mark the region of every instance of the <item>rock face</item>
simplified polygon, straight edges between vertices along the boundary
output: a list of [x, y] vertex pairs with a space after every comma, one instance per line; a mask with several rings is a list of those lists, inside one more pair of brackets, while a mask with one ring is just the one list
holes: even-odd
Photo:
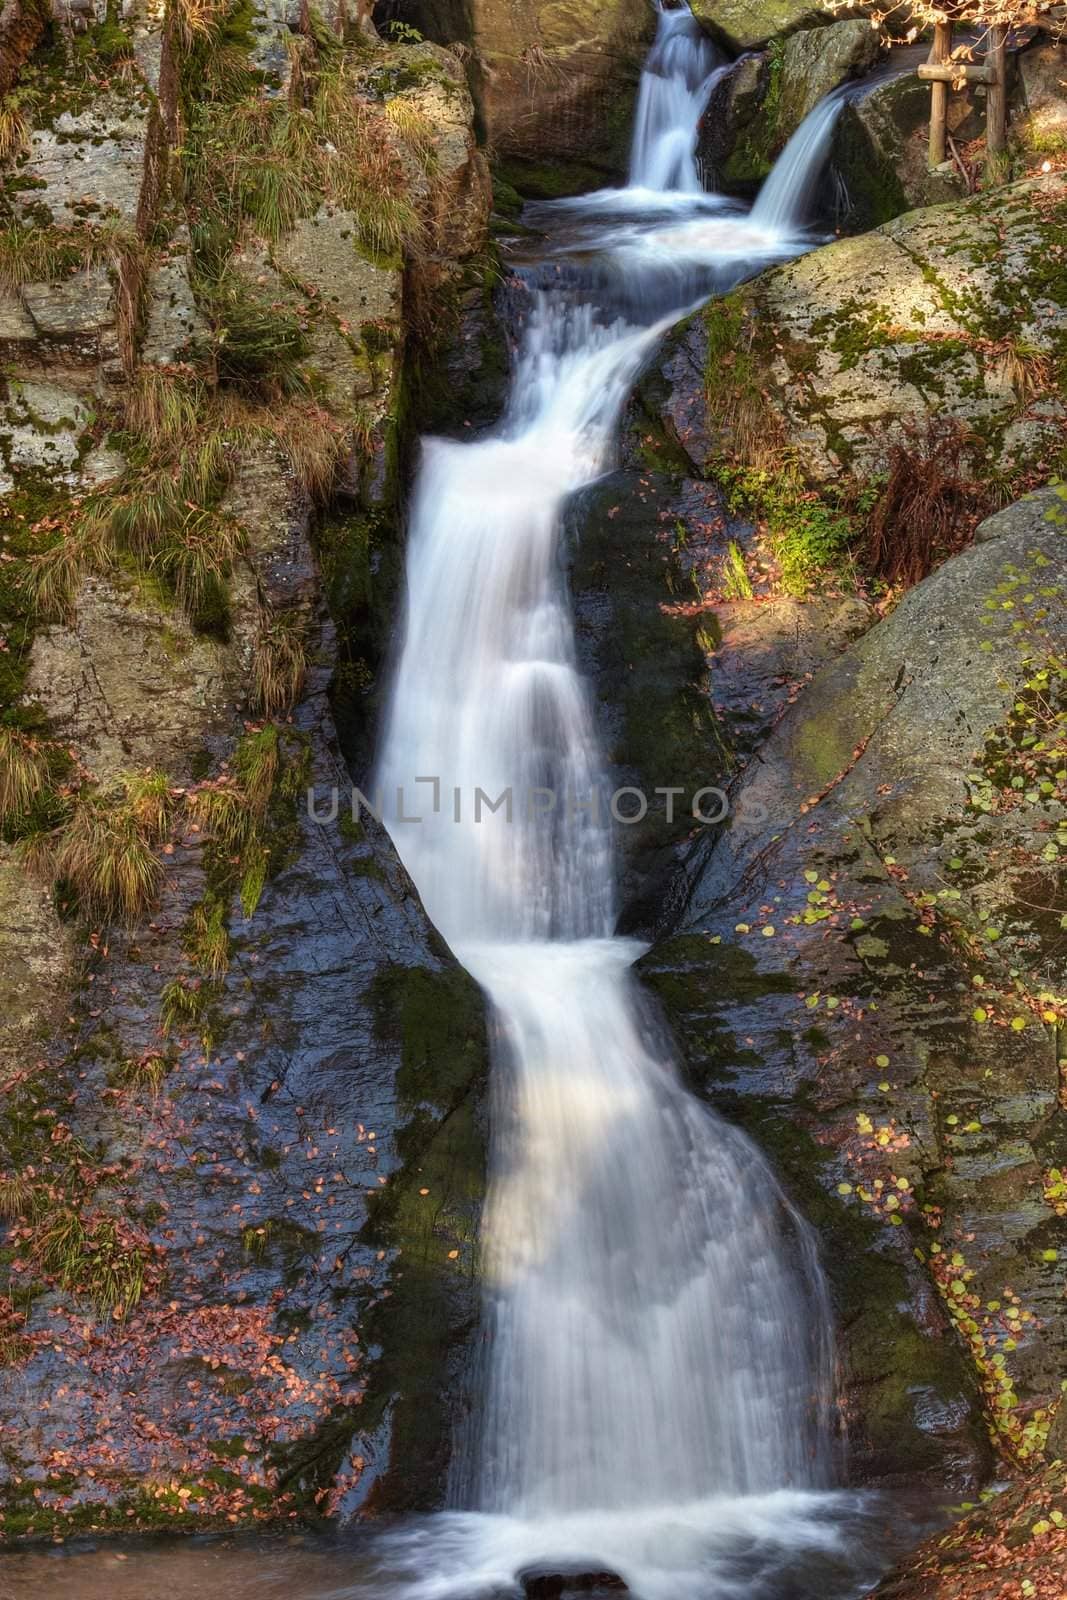
[[[370, 130], [408, 129], [380, 158], [418, 228], [418, 261], [367, 251], [366, 218], [309, 190], [294, 214], [262, 236], [243, 218], [185, 216], [158, 174], [189, 153], [166, 145], [168, 47], [153, 7], [128, 18], [136, 64], [114, 76], [122, 97], [86, 103], [80, 59], [67, 83], [58, 51], [47, 125], [33, 132], [9, 197], [45, 240], [0, 307], [7, 365], [0, 418], [5, 559], [1, 578], [4, 785], [11, 781], [11, 745], [51, 765], [38, 817], [9, 804], [0, 819], [0, 953], [6, 980], [0, 1028], [0, 1175], [5, 1230], [0, 1528], [6, 1538], [83, 1528], [179, 1526], [434, 1505], [439, 1496], [478, 1300], [472, 1253], [482, 1184], [485, 1027], [480, 995], [440, 941], [380, 826], [347, 810], [353, 784], [338, 743], [333, 704], [366, 717], [397, 585], [399, 464], [411, 360], [401, 292], [462, 298], [486, 271], [487, 172], [461, 67], [437, 46], [357, 48], [347, 63]], [[125, 805], [145, 774], [163, 815], [150, 852], [159, 890], [119, 925], [50, 865], [82, 819], [120, 818], [127, 846], [141, 825]], [[256, 8], [248, 49], [285, 64], [292, 96], [314, 51], [300, 6]], [[25, 601], [42, 555], [69, 561], [66, 584], [32, 610]], [[254, 117], [279, 122], [287, 103], [267, 81]], [[92, 154], [100, 209], [83, 214]], [[191, 486], [174, 504], [167, 487], [186, 472]], [[237, 833], [226, 834], [221, 806], [236, 806]]]
[[[654, 25], [654, 13], [645, 0], [496, 0], [420, 0], [406, 9], [422, 32], [444, 44], [460, 40], [474, 52], [473, 81], [490, 142], [501, 155], [531, 162], [576, 163], [603, 171], [624, 172], [631, 124], [632, 97]], [[556, 174], [556, 181], [566, 183], [565, 175]]]
[[[835, 129], [830, 159], [847, 195], [846, 222], [851, 233], [879, 226], [908, 210], [964, 197], [964, 180], [952, 162], [931, 172], [928, 165], [929, 87], [910, 72], [873, 89], [870, 93], [846, 106]], [[979, 136], [984, 129], [982, 110], [972, 90], [951, 93], [948, 103], [949, 133], [959, 144]]]
[[978, 198], [906, 214], [865, 236], [845, 239], [767, 274], [709, 313], [713, 317], [742, 316], [739, 345], [747, 351], [745, 363], [719, 366], [712, 380], [712, 417], [724, 415], [745, 394], [764, 409], [764, 426], [795, 451], [813, 479], [828, 479], [845, 469], [863, 474], [883, 469], [891, 444], [923, 432], [932, 413], [953, 418], [968, 432], [970, 459], [995, 471], [1039, 461], [1062, 437], [1065, 412], [1052, 375], [1067, 342], [1067, 282], [1063, 279], [1067, 186], [1060, 174], [1017, 183]]
[[[774, 1152], [800, 1205], [822, 1231], [840, 1319], [851, 1471], [861, 1479], [928, 1470], [940, 1481], [973, 1486], [985, 1459], [969, 1410], [977, 1388], [992, 1442], [1012, 1462], [1041, 1459], [1059, 1400], [1067, 1326], [1059, 1286], [1060, 1205], [1055, 1178], [1067, 1134], [1049, 979], [1059, 939], [1055, 886], [1066, 838], [1062, 775], [1031, 771], [1026, 714], [1041, 728], [1040, 678], [1064, 647], [1064, 607], [1040, 596], [1060, 594], [1067, 571], [1067, 499], [1056, 489], [1021, 503], [1002, 529], [939, 570], [834, 662], [822, 667], [771, 732], [732, 791], [730, 826], [693, 852], [686, 905], [673, 935], [658, 942], [641, 964], [672, 1019], [695, 1084]], [[746, 641], [733, 628], [722, 636], [735, 674], [744, 674]]]

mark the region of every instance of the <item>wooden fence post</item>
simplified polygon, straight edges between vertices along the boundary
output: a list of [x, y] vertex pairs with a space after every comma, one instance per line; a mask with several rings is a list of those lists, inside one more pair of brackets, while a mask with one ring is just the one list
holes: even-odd
[[[949, 87], [948, 82], [931, 82], [931, 104], [929, 134], [929, 167], [935, 168], [945, 161], [947, 146], [947, 111]], [[935, 26], [933, 43], [929, 58], [930, 64], [941, 64], [947, 62], [951, 54], [952, 22], [937, 22]]]
[[1006, 28], [1002, 25], [993, 25], [990, 30], [987, 57], [987, 65], [989, 72], [986, 109], [986, 144], [988, 155], [997, 155], [1005, 152], [1007, 140], [1007, 100], [1005, 44]]

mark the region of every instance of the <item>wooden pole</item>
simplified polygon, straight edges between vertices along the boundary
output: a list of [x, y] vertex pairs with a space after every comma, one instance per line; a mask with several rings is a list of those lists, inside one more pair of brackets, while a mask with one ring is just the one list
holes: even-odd
[[[948, 83], [935, 80], [931, 85], [931, 103], [929, 137], [929, 165], [931, 169], [941, 165], [946, 159]], [[930, 65], [940, 65], [948, 61], [951, 53], [952, 27], [951, 22], [937, 22], [935, 26], [933, 43], [929, 59]]]
[[991, 26], [987, 58], [987, 66], [989, 70], [989, 85], [987, 93], [986, 142], [988, 155], [999, 155], [1005, 151], [1007, 140], [1007, 99], [1005, 46], [1006, 30], [1004, 25]]

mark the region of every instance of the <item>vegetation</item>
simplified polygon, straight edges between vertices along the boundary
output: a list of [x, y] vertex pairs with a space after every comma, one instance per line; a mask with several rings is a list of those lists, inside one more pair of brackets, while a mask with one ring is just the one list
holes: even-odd
[[169, 831], [173, 802], [165, 774], [128, 775], [117, 788], [79, 796], [68, 822], [60, 829], [49, 850], [55, 877], [70, 889], [79, 907], [87, 914], [104, 922], [118, 921], [131, 925], [143, 919], [157, 900], [163, 873], [158, 851]]

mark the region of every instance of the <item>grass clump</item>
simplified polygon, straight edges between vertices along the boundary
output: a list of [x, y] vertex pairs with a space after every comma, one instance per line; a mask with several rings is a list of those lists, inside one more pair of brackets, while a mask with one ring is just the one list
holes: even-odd
[[753, 589], [743, 551], [736, 541], [730, 539], [723, 564], [723, 594], [727, 600], [745, 600], [753, 598]]
[[246, 919], [253, 917], [268, 878], [284, 861], [295, 825], [297, 803], [307, 781], [308, 752], [301, 736], [270, 722], [263, 727], [250, 729], [239, 743], [230, 770], [191, 791], [187, 799], [188, 814], [207, 837], [206, 864], [213, 894], [224, 903], [236, 892]]
[[225, 905], [221, 898], [212, 895], [207, 897], [192, 909], [186, 933], [186, 948], [191, 960], [203, 972], [213, 979], [221, 978], [228, 971], [230, 960], [230, 939], [225, 923]]
[[307, 659], [302, 618], [291, 615], [263, 612], [253, 649], [252, 667], [253, 697], [257, 709], [265, 716], [271, 718], [285, 715], [296, 702], [306, 678]]
[[47, 860], [58, 883], [66, 888], [85, 914], [103, 921], [133, 925], [144, 918], [155, 904], [162, 884], [163, 868], [157, 853], [169, 830], [173, 804], [166, 777], [158, 772], [126, 776], [117, 788], [78, 796], [67, 822], [51, 835], [31, 841], [37, 859]]
[[118, 1219], [98, 1212], [85, 1214], [72, 1206], [63, 1206], [34, 1225], [28, 1242], [31, 1261], [68, 1291], [92, 1300], [101, 1316], [125, 1317], [139, 1302], [148, 1284], [152, 1259], [151, 1245]]
[[381, 107], [361, 98], [341, 53], [320, 56], [318, 76], [301, 74], [304, 96], [283, 102], [252, 93], [231, 104], [202, 104], [192, 119], [185, 170], [187, 187], [206, 215], [213, 215], [233, 233], [247, 223], [266, 239], [277, 239], [325, 202], [352, 211], [360, 245], [373, 255], [394, 258], [403, 251], [418, 252], [424, 241], [424, 223], [410, 193], [404, 162], [405, 152], [417, 160], [425, 145], [426, 129], [400, 129]]

